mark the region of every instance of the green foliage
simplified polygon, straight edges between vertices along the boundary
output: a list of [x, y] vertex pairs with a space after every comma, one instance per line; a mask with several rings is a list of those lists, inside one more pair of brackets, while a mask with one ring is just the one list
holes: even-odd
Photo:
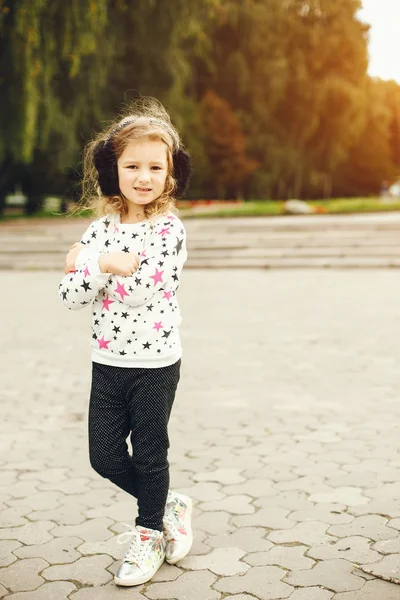
[[394, 181], [400, 174], [400, 85], [371, 79], [367, 75], [368, 27], [357, 19], [360, 0], [173, 0], [166, 2], [155, 0], [0, 0], [0, 198], [19, 181], [34, 199], [49, 191], [75, 196], [81, 151], [92, 130], [101, 127], [121, 109], [121, 103], [139, 95], [154, 95], [164, 103], [192, 153], [195, 169], [192, 182], [192, 197], [267, 197], [284, 199], [290, 197], [328, 197], [333, 194], [353, 195], [377, 193], [383, 180]]
[[245, 141], [241, 125], [227, 102], [218, 97], [214, 92], [208, 91], [200, 104], [200, 111], [204, 143], [210, 166], [209, 172], [210, 179], [207, 183], [216, 196], [221, 198], [228, 197], [236, 199], [240, 194], [241, 189], [251, 174], [257, 169], [258, 165], [255, 161], [246, 156]]

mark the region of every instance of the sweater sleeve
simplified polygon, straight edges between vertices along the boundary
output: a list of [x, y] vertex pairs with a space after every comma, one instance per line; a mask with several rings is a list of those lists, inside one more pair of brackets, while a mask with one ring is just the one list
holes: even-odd
[[71, 310], [78, 310], [91, 303], [91, 302], [105, 285], [109, 276], [107, 273], [101, 273], [99, 265], [99, 259], [100, 253], [99, 248], [103, 224], [101, 219], [93, 221], [82, 237], [80, 242], [86, 246], [80, 251], [75, 262], [76, 270], [65, 275], [59, 286], [59, 296], [64, 304]]
[[108, 295], [130, 306], [139, 306], [149, 301], [159, 290], [172, 291], [178, 290], [182, 268], [187, 259], [186, 240], [186, 233], [182, 223], [177, 217], [171, 217], [163, 220], [153, 227], [152, 233], [146, 243], [144, 249], [140, 255], [140, 264], [134, 276], [124, 277], [113, 275], [109, 278], [109, 284], [107, 288]]

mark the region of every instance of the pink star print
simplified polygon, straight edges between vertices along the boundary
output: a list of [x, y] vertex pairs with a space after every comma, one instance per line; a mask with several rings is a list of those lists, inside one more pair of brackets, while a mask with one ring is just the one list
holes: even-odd
[[109, 305], [114, 302], [107, 297], [103, 300], [103, 305], [102, 310], [106, 310], [109, 311]]
[[170, 234], [170, 229], [168, 228], [163, 228], [159, 233], [159, 235], [163, 236], [167, 234]]
[[104, 349], [108, 349], [108, 344], [109, 344], [111, 340], [108, 341], [104, 340], [104, 334], [101, 338], [97, 340], [99, 344], [99, 349], [106, 348]]
[[119, 233], [119, 229], [115, 224], [114, 227], [114, 233]]
[[86, 266], [83, 273], [84, 273], [84, 277], [86, 277], [90, 275], [90, 273], [87, 266]]
[[146, 250], [143, 250], [140, 254], [141, 257], [145, 257], [146, 259]]
[[167, 298], [165, 299], [170, 300], [172, 295], [172, 292], [170, 291], [165, 291], [164, 294], [163, 298]]
[[120, 284], [118, 281], [117, 286], [118, 287], [114, 290], [115, 292], [121, 295], [121, 298], [123, 301], [124, 297], [130, 295], [126, 291], [124, 287], [124, 284]]
[[157, 267], [155, 270], [155, 274], [153, 276], [149, 276], [154, 279], [154, 285], [155, 285], [159, 282], [163, 283], [162, 276], [164, 272], [165, 271], [158, 271]]
[[157, 331], [157, 332], [161, 329], [163, 328], [162, 322], [155, 322], [154, 325], [153, 329], [156, 329]]

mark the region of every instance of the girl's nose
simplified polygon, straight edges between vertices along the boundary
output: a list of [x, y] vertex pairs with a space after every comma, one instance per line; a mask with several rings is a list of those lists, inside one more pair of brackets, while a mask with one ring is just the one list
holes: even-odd
[[141, 171], [138, 173], [138, 177], [139, 181], [149, 181], [150, 179], [150, 172], [148, 171]]

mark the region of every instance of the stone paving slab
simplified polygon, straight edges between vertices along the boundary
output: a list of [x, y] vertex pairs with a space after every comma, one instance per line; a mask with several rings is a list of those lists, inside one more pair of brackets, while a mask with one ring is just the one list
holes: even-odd
[[117, 543], [117, 537], [136, 516], [136, 502], [92, 471], [87, 454], [87, 407], [90, 384], [89, 312], [69, 313], [57, 299], [60, 272], [3, 272], [1, 293], [3, 361], [0, 382], [0, 597], [15, 600], [116, 600], [128, 595], [131, 600], [284, 600], [400, 600], [400, 586], [382, 581], [354, 568], [353, 562], [372, 568], [380, 575], [400, 577], [400, 506], [399, 397], [400, 281], [393, 270], [339, 271], [310, 270], [286, 271], [223, 270], [219, 271], [188, 270], [181, 289], [182, 334], [185, 351], [180, 386], [170, 425], [171, 484], [193, 497], [195, 541], [189, 556], [176, 566], [164, 565], [149, 584], [130, 590], [117, 589], [112, 579], [126, 548]]

